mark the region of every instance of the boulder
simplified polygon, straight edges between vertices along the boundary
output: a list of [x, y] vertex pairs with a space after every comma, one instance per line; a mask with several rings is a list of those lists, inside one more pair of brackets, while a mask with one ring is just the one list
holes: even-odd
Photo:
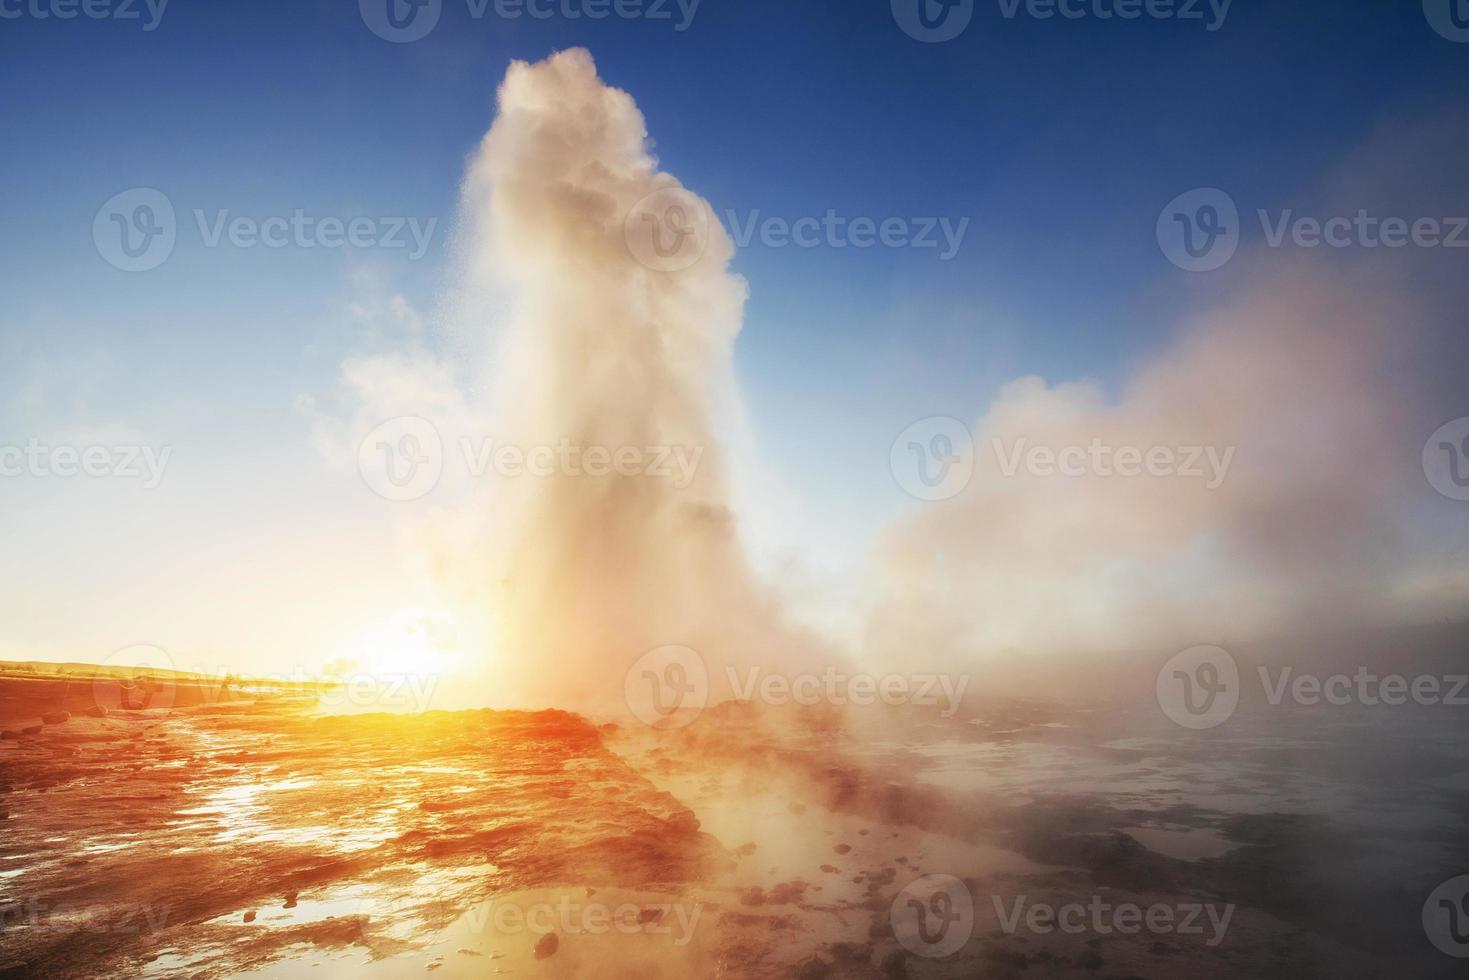
[[44, 713], [42, 719], [43, 724], [52, 725], [57, 725], [65, 723], [71, 719], [70, 711], [60, 710]]

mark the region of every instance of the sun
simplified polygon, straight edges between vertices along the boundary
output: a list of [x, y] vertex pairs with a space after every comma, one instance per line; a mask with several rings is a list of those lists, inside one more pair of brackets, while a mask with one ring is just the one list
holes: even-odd
[[442, 610], [419, 606], [408, 606], [399, 609], [385, 619], [368, 626], [344, 652], [343, 660], [350, 665], [350, 673], [379, 678], [414, 676], [439, 678], [459, 666], [460, 654], [454, 619]]

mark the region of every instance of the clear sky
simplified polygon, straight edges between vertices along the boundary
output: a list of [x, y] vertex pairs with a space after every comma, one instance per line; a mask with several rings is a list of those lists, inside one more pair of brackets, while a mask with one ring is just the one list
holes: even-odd
[[[975, 420], [1013, 378], [1094, 379], [1111, 395], [1173, 336], [1181, 316], [1229, 290], [1232, 272], [1200, 276], [1169, 263], [1154, 232], [1163, 205], [1193, 187], [1225, 188], [1244, 212], [1319, 204], [1322, 183], [1389, 127], [1453, 110], [1469, 91], [1469, 46], [1436, 33], [1418, 3], [1235, 0], [1217, 31], [1205, 20], [1098, 18], [1036, 18], [981, 0], [962, 35], [923, 44], [902, 31], [887, 0], [702, 1], [690, 17], [670, 2], [668, 18], [506, 18], [446, 0], [437, 27], [412, 44], [385, 41], [350, 0], [170, 0], [159, 19], [139, 2], [139, 18], [55, 18], [52, 0], [0, 0], [0, 214], [0, 443], [137, 441], [173, 447], [163, 484], [58, 478], [0, 479], [0, 655], [96, 660], [129, 643], [158, 643], [192, 663], [254, 658], [273, 667], [350, 649], [391, 610], [413, 606], [383, 502], [364, 492], [357, 474], [324, 465], [305, 405], [332, 399], [344, 359], [392, 324], [394, 295], [431, 325], [451, 270], [446, 250], [467, 161], [494, 118], [494, 91], [511, 59], [536, 60], [573, 45], [591, 50], [603, 79], [637, 99], [662, 166], [739, 223], [756, 216], [968, 220], [958, 249], [775, 247], [756, 238], [733, 261], [751, 288], [735, 366], [762, 460], [790, 495], [807, 562], [839, 568], [868, 549], [876, 528], [913, 508], [886, 468], [892, 438], [913, 420], [939, 414]], [[399, 217], [437, 223], [421, 257], [408, 248], [209, 247], [193, 212], [208, 216]], [[167, 261], [143, 273], [110, 266], [94, 244], [93, 219], [109, 197], [139, 186], [163, 191], [178, 213], [177, 242]], [[1422, 422], [1469, 414], [1451, 401], [1465, 364], [1462, 317], [1429, 337]], [[1466, 213], [1460, 197], [1432, 202], [1438, 214]], [[1429, 170], [1464, 167], [1464, 157], [1422, 161]], [[1259, 244], [1261, 228], [1245, 223], [1243, 248]]]

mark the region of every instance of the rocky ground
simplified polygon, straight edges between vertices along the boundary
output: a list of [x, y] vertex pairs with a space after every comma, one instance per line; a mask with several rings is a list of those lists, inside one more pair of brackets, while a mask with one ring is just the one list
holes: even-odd
[[[955, 719], [723, 704], [678, 731], [598, 725], [572, 714], [474, 711], [403, 716], [322, 716], [297, 697], [173, 698], [168, 706], [49, 706], [49, 723], [27, 714], [44, 700], [11, 691], [0, 757], [0, 976], [320, 976], [732, 977], [1163, 977], [1456, 975], [1460, 964], [1430, 947], [1417, 921], [1424, 894], [1469, 862], [1462, 828], [1467, 799], [1442, 777], [1469, 770], [1469, 756], [1405, 745], [1402, 756], [1375, 761], [1357, 752], [1352, 795], [1334, 797], [1316, 785], [1342, 751], [1303, 742], [1299, 758], [1282, 759], [1279, 740], [1255, 739], [1224, 764], [1217, 743], [1123, 737], [1117, 719], [1086, 706], [1013, 701], [983, 704]], [[1417, 841], [1367, 819], [1407, 793], [1423, 812]], [[1158, 916], [1131, 930], [1116, 909]], [[1045, 912], [1071, 909], [1070, 928], [1046, 922]]]

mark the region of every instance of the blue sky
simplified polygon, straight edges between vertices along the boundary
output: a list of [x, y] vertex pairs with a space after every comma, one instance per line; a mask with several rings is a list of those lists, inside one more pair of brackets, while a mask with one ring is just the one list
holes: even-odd
[[[997, 2], [978, 3], [971, 26], [954, 41], [923, 45], [899, 31], [886, 0], [826, 0], [781, 5], [704, 0], [684, 32], [667, 20], [471, 19], [462, 0], [446, 0], [442, 22], [421, 42], [392, 44], [369, 32], [355, 2], [171, 1], [154, 31], [133, 20], [0, 19], [0, 149], [4, 310], [0, 317], [0, 418], [10, 442], [64, 426], [126, 424], [180, 446], [177, 497], [128, 514], [128, 530], [92, 514], [94, 536], [76, 537], [7, 508], [0, 527], [41, 554], [6, 578], [51, 584], [39, 608], [59, 615], [72, 591], [107, 590], [124, 577], [142, 541], [171, 537], [158, 551], [177, 577], [204, 567], [180, 554], [175, 529], [232, 562], [260, 561], [240, 524], [329, 528], [339, 508], [306, 489], [310, 438], [296, 399], [329, 391], [362, 326], [347, 316], [363, 268], [430, 315], [450, 273], [444, 250], [466, 161], [493, 119], [494, 90], [510, 59], [537, 60], [560, 48], [587, 46], [605, 79], [637, 98], [663, 166], [725, 213], [969, 219], [967, 236], [952, 262], [916, 249], [743, 248], [734, 264], [752, 288], [737, 355], [738, 375], [765, 459], [799, 498], [828, 501], [811, 516], [814, 537], [837, 543], [911, 503], [870, 469], [900, 429], [922, 415], [980, 416], [1003, 382], [1028, 373], [1053, 381], [1093, 377], [1111, 391], [1170, 337], [1179, 314], [1227, 287], [1229, 276], [1200, 277], [1170, 266], [1153, 235], [1159, 211], [1173, 195], [1201, 186], [1225, 187], [1245, 207], [1280, 207], [1301, 198], [1384, 124], [1449, 106], [1469, 82], [1469, 48], [1435, 34], [1416, 1], [1389, 5], [1237, 0], [1217, 32], [1198, 22], [1005, 19]], [[188, 214], [194, 208], [244, 215], [410, 216], [439, 223], [429, 251], [418, 262], [382, 249], [204, 248]], [[104, 263], [91, 241], [92, 217], [107, 198], [131, 187], [160, 188], [180, 212], [179, 245], [161, 268], [128, 274]], [[48, 494], [7, 485], [1, 492], [42, 509]], [[46, 632], [39, 620], [20, 629], [15, 647], [40, 644]]]

